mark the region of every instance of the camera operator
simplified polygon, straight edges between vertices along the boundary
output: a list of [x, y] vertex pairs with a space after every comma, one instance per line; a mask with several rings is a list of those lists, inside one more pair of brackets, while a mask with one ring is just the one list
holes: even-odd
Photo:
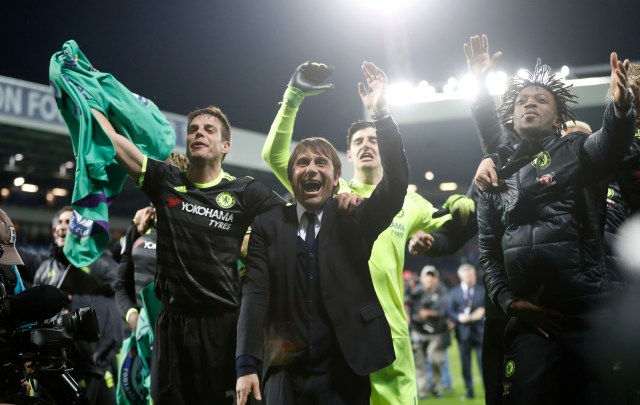
[[114, 288], [117, 276], [117, 264], [109, 254], [104, 254], [88, 267], [78, 268], [70, 264], [63, 252], [72, 211], [72, 207], [63, 207], [53, 218], [52, 230], [54, 241], [51, 257], [44, 261], [37, 270], [34, 279], [34, 286], [46, 284], [55, 286], [64, 292], [69, 300], [68, 308], [62, 312], [75, 310], [82, 307], [90, 306], [95, 309], [100, 330], [100, 339], [95, 344], [78, 340], [74, 341], [70, 355], [73, 365], [72, 375], [84, 391], [91, 404], [111, 405], [116, 403], [115, 383], [117, 376], [116, 354], [122, 343], [123, 327], [114, 298]]
[[[0, 209], [0, 296], [3, 298], [10, 297], [23, 291], [24, 287], [21, 277], [16, 266], [24, 264], [15, 246], [16, 236], [16, 232], [11, 220], [4, 211]], [[0, 402], [4, 402], [10, 399], [14, 393], [4, 391], [9, 388], [4, 386], [9, 385], [2, 379], [0, 393]], [[0, 320], [3, 320], [5, 312], [4, 303], [0, 301]], [[25, 392], [27, 396], [31, 388], [26, 380], [22, 382]]]

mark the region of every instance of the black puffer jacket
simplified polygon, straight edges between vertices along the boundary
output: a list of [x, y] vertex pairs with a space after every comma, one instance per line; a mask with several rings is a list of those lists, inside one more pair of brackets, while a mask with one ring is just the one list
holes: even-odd
[[603, 129], [588, 137], [578, 133], [567, 135], [563, 139], [554, 134], [540, 140], [544, 156], [522, 167], [494, 192], [480, 193], [478, 215], [480, 260], [485, 272], [485, 282], [491, 299], [506, 311], [510, 303], [518, 297], [529, 298], [543, 286], [543, 291], [538, 303], [544, 306], [566, 312], [607, 293], [611, 287], [609, 267], [603, 243], [606, 189], [602, 181], [621, 160], [628, 148], [634, 133], [635, 114], [632, 110], [618, 117], [612, 103], [606, 108]]

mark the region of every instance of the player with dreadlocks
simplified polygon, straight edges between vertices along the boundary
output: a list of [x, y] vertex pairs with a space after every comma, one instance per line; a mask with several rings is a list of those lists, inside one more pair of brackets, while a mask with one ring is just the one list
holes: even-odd
[[[490, 97], [482, 107], [499, 115], [504, 127], [489, 140], [499, 152], [492, 156], [502, 183], [487, 175], [487, 182], [497, 187], [479, 194], [478, 216], [480, 260], [485, 272], [487, 292], [494, 303], [512, 318], [505, 332], [506, 351], [503, 374], [503, 404], [570, 403], [614, 403], [623, 401], [622, 394], [611, 385], [619, 365], [608, 353], [600, 331], [607, 328], [610, 315], [611, 276], [603, 246], [604, 196], [604, 179], [622, 159], [634, 135], [636, 114], [632, 107], [633, 95], [628, 88], [627, 77], [628, 61], [620, 62], [612, 52], [610, 62], [613, 99], [606, 107], [602, 129], [588, 137], [577, 133], [559, 137], [565, 122], [576, 118], [568, 104], [575, 101], [569, 85], [551, 74], [550, 68], [539, 61], [533, 73], [511, 79], [497, 112]], [[510, 138], [515, 150], [496, 145]]]

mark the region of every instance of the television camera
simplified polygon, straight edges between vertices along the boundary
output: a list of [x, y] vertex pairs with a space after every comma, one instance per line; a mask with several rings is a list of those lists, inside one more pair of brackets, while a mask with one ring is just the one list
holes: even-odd
[[82, 390], [68, 372], [72, 370], [72, 364], [68, 358], [69, 350], [74, 340], [97, 341], [99, 337], [99, 329], [95, 310], [89, 307], [81, 308], [73, 312], [59, 314], [67, 302], [63, 293], [55, 287], [46, 285], [33, 287], [13, 296], [7, 296], [1, 274], [0, 277], [0, 403], [23, 404], [89, 404]]

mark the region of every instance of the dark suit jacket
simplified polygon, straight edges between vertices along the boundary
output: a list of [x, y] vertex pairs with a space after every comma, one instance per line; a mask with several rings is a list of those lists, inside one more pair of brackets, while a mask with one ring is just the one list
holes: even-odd
[[[484, 322], [483, 320], [471, 322], [465, 324], [458, 322], [458, 315], [463, 312], [467, 304], [463, 294], [462, 287], [459, 285], [449, 291], [448, 309], [449, 315], [456, 323], [456, 336], [459, 341], [464, 342], [482, 342]], [[475, 311], [477, 308], [484, 307], [484, 301], [485, 291], [482, 285], [477, 283], [473, 288], [474, 292], [472, 302], [471, 312]]]
[[[376, 296], [368, 266], [372, 245], [380, 233], [389, 226], [393, 218], [402, 206], [408, 185], [408, 165], [397, 127], [390, 117], [376, 122], [378, 143], [384, 171], [383, 178], [369, 199], [365, 200], [350, 217], [338, 213], [336, 200], [329, 199], [324, 207], [320, 230], [317, 239], [318, 272], [321, 295], [337, 344], [350, 367], [359, 375], [367, 375], [392, 363], [395, 358], [390, 329], [382, 308]], [[258, 216], [253, 223], [248, 253], [246, 278], [243, 284], [241, 310], [238, 325], [237, 355], [250, 355], [263, 362], [264, 375], [269, 376], [269, 367], [289, 364], [292, 359], [291, 353], [301, 348], [292, 347], [290, 314], [298, 310], [290, 298], [296, 275], [296, 262], [298, 222], [295, 205], [274, 209]]]

